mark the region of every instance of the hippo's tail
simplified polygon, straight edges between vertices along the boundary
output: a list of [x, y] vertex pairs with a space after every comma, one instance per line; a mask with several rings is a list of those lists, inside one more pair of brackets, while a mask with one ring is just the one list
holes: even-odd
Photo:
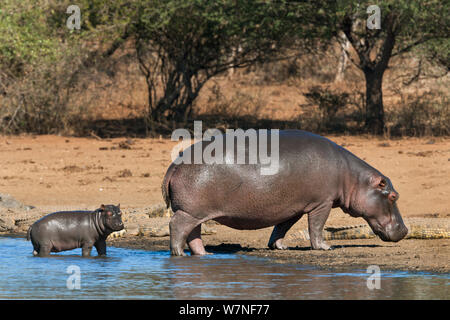
[[27, 235], [27, 240], [28, 242], [31, 238], [31, 235], [32, 225], [28, 228]]
[[163, 180], [161, 187], [162, 191], [162, 195], [168, 209], [170, 206], [170, 180], [176, 168], [176, 166], [173, 162], [169, 167]]

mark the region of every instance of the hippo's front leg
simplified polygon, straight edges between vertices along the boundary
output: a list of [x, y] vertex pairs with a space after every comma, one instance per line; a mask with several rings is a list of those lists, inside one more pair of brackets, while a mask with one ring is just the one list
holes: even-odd
[[310, 238], [312, 249], [319, 250], [317, 249], [325, 250], [329, 250], [332, 248], [323, 240], [323, 229], [332, 207], [332, 203], [324, 203], [319, 206], [308, 213], [308, 226]]
[[187, 240], [188, 240], [191, 251], [194, 254], [200, 254], [198, 255], [206, 254], [200, 235], [201, 231], [201, 221], [193, 217], [189, 214], [181, 210], [177, 210], [172, 217], [169, 224], [170, 232], [170, 246], [171, 254], [177, 256], [185, 256], [184, 249]]
[[82, 248], [82, 256], [85, 257], [89, 257], [91, 255], [91, 251], [93, 246], [93, 243], [84, 243], [81, 248]]
[[96, 249], [99, 256], [106, 256], [106, 243], [105, 239], [99, 239], [94, 245]]

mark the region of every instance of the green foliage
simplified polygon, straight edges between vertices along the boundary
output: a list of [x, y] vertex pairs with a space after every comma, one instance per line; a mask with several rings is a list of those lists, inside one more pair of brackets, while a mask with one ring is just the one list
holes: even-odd
[[33, 65], [56, 61], [60, 56], [59, 43], [58, 39], [52, 37], [52, 32], [47, 28], [44, 1], [36, 1], [31, 4], [18, 0], [3, 0], [0, 9], [0, 68], [5, 69], [15, 75], [28, 72]]

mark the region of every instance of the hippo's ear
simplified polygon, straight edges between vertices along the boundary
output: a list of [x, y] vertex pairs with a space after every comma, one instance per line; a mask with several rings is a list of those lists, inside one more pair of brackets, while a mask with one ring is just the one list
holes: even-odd
[[117, 206], [120, 210], [120, 202]]
[[386, 179], [383, 176], [379, 175], [373, 175], [369, 177], [369, 182], [372, 187], [380, 189], [384, 189], [386, 187], [387, 183]]
[[378, 187], [383, 188], [385, 188], [387, 183], [386, 182], [386, 181], [383, 177], [378, 184]]
[[101, 212], [102, 211], [105, 211], [105, 206], [103, 203], [100, 207]]

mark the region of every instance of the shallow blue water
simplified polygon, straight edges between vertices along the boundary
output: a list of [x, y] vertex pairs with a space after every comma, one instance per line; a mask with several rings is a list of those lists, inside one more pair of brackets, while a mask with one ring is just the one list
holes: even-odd
[[31, 243], [22, 238], [0, 237], [0, 299], [450, 299], [450, 274], [436, 274], [420, 272], [394, 271], [381, 271], [380, 288], [371, 290], [367, 286], [367, 280], [370, 275], [364, 270], [349, 270], [345, 272], [336, 272], [300, 265], [274, 263], [268, 259], [235, 254], [217, 254], [201, 257], [171, 257], [168, 251], [151, 251], [108, 247], [108, 257], [81, 258], [81, 249], [69, 251], [43, 258], [33, 256]]

